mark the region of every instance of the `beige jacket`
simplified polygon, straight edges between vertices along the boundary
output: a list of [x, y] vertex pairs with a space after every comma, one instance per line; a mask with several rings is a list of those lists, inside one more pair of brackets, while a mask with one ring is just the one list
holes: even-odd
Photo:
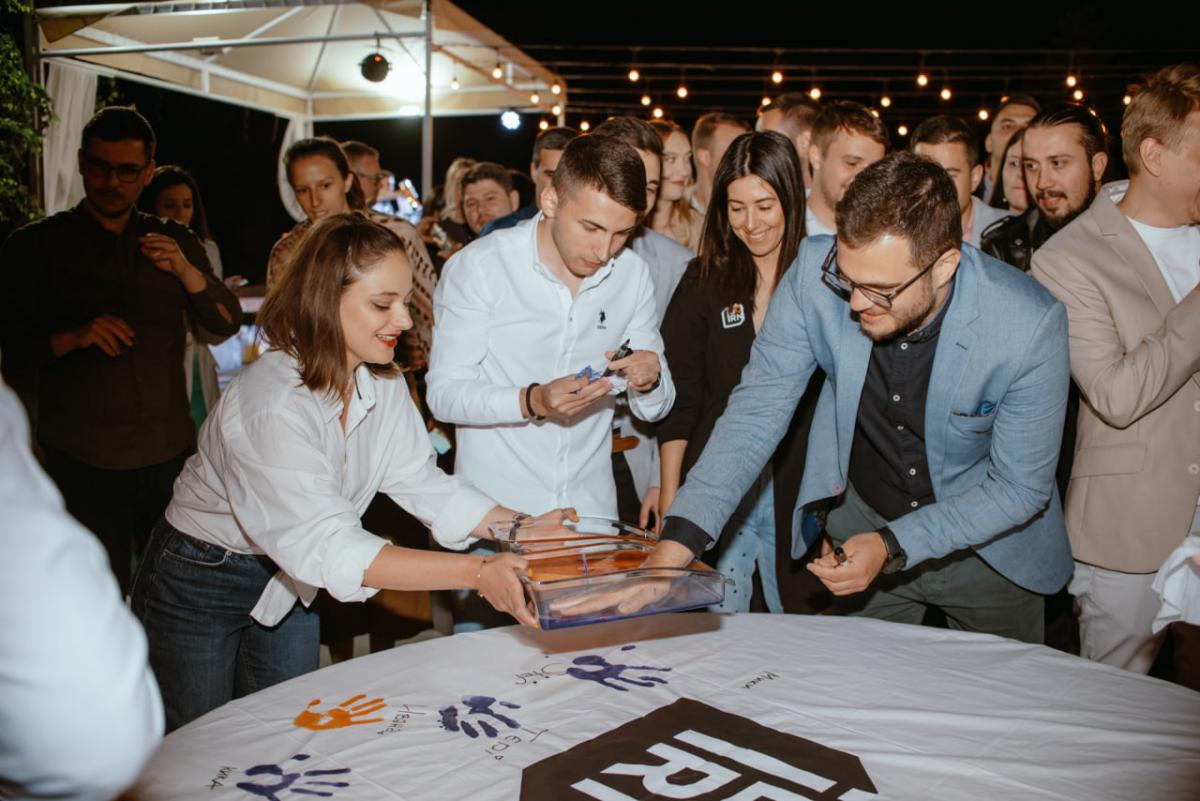
[[1153, 573], [1188, 534], [1200, 491], [1200, 288], [1191, 290], [1177, 305], [1151, 253], [1109, 195], [1112, 185], [1103, 188], [1091, 207], [1034, 253], [1032, 273], [1068, 308], [1071, 372], [1082, 393], [1075, 457], [1064, 505], [1074, 558], [1103, 568], [1131, 573]]

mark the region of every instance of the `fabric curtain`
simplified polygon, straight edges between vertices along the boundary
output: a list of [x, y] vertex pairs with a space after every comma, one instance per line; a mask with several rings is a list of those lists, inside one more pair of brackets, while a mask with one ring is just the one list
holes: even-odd
[[284, 155], [289, 147], [298, 140], [313, 137], [313, 122], [308, 119], [293, 118], [289, 122], [285, 131], [278, 158], [278, 187], [281, 201], [291, 216], [297, 221], [303, 221], [306, 217], [291, 188], [284, 162]]
[[76, 154], [81, 144], [83, 127], [95, 112], [97, 88], [97, 73], [57, 63], [49, 63], [46, 90], [53, 103], [54, 117], [43, 143], [45, 210], [48, 216], [70, 208], [80, 201], [84, 195]]

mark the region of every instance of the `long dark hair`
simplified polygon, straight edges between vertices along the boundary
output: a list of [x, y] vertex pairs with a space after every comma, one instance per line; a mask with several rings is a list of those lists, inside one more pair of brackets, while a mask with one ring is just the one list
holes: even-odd
[[[284, 163], [290, 183], [292, 179], [292, 168], [298, 160], [315, 156], [323, 156], [332, 162], [344, 180], [352, 175], [348, 159], [340, 144], [336, 140], [323, 136], [299, 140], [291, 145], [284, 154]], [[350, 187], [346, 194], [347, 207], [351, 210], [366, 211], [365, 197], [357, 179], [350, 181]]]
[[735, 180], [750, 175], [757, 176], [770, 185], [778, 197], [785, 216], [785, 232], [781, 243], [775, 287], [795, 259], [805, 232], [805, 199], [799, 161], [794, 145], [787, 137], [775, 132], [750, 132], [736, 138], [725, 153], [717, 169], [701, 235], [698, 258], [698, 280], [719, 282], [722, 299], [726, 302], [744, 301], [753, 310], [757, 274], [752, 255], [730, 226], [727, 206], [729, 185]]
[[183, 167], [176, 165], [162, 165], [154, 171], [151, 181], [141, 196], [140, 206], [145, 213], [155, 214], [156, 200], [160, 193], [174, 186], [183, 185], [188, 187], [192, 195], [193, 214], [189, 227], [201, 240], [212, 240], [205, 210], [198, 186], [193, 176]]

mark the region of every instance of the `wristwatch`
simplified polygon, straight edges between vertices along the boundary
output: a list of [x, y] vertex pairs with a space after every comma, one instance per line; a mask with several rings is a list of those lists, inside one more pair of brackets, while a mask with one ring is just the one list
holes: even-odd
[[900, 545], [893, 532], [886, 526], [878, 528], [878, 533], [884, 541], [888, 556], [881, 569], [882, 574], [892, 574], [904, 569], [907, 563], [907, 554]]

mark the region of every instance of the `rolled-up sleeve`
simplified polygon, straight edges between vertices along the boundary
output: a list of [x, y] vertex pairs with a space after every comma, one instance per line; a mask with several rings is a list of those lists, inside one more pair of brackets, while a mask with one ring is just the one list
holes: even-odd
[[395, 457], [386, 474], [380, 489], [404, 509], [430, 528], [435, 539], [445, 548], [463, 550], [476, 539], [471, 532], [498, 503], [464, 479], [446, 474], [436, 466], [436, 456], [421, 418], [409, 399], [398, 426], [398, 443], [392, 450]]
[[341, 472], [300, 417], [273, 411], [249, 417], [228, 448], [227, 490], [233, 514], [246, 537], [295, 581], [325, 589], [340, 602], [365, 601], [377, 592], [362, 585], [364, 573], [387, 541], [363, 529], [356, 509], [340, 490]]
[[433, 346], [427, 378], [427, 403], [436, 418], [449, 423], [484, 425], [524, 422], [519, 387], [489, 384], [483, 378], [481, 365], [488, 352], [490, 337], [491, 308], [489, 299], [485, 297], [486, 275], [479, 270], [487, 265], [473, 263], [465, 251], [457, 255], [446, 265], [434, 295], [434, 324]]

